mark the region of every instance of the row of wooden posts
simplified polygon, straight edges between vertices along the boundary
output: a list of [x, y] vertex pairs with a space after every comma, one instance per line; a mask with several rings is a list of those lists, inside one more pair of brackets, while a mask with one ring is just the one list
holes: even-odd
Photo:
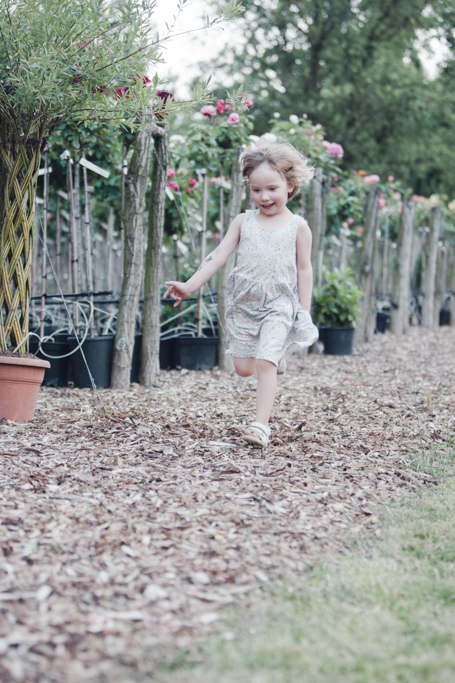
[[[166, 126], [151, 123], [137, 133], [127, 173], [122, 175], [122, 222], [119, 241], [114, 239], [114, 212], [110, 203], [104, 225], [106, 239], [95, 238], [95, 250], [90, 207], [90, 196], [84, 155], [77, 156], [74, 173], [67, 154], [67, 192], [58, 192], [56, 240], [50, 251], [51, 260], [54, 255], [58, 280], [73, 291], [118, 290], [121, 281], [120, 301], [118, 311], [112, 378], [112, 387], [128, 387], [139, 297], [144, 296], [142, 319], [143, 347], [141, 373], [141, 383], [151, 386], [159, 372], [161, 260], [168, 159]], [[397, 334], [404, 334], [409, 324], [412, 273], [416, 260], [416, 242], [413, 225], [415, 203], [410, 199], [403, 199], [397, 244], [392, 259], [387, 220], [381, 254], [378, 238], [378, 210], [379, 188], [372, 186], [367, 197], [363, 234], [359, 237], [356, 258], [357, 277], [364, 294], [361, 304], [361, 314], [356, 333], [357, 341], [370, 341], [375, 329], [378, 282], [385, 295], [391, 282], [391, 331]], [[336, 254], [327, 253], [327, 202], [331, 179], [319, 167], [302, 201], [302, 210], [313, 233], [312, 260], [315, 284], [321, 284], [323, 263], [331, 259], [332, 265], [343, 266], [348, 263], [352, 247], [344, 229], [340, 232]], [[420, 240], [423, 253], [422, 286], [423, 293], [422, 324], [430, 326], [436, 325], [439, 308], [437, 297], [441, 297], [436, 278], [441, 214], [440, 209], [436, 207], [431, 210], [431, 221], [424, 241]], [[232, 169], [229, 201], [225, 211], [223, 189], [220, 187], [220, 234], [241, 210], [243, 182], [239, 161], [239, 148]], [[227, 277], [234, 264], [234, 254], [219, 273], [217, 299], [219, 326], [219, 362], [222, 369], [230, 369], [230, 357], [225, 355], [227, 343], [224, 331], [225, 294]], [[207, 175], [203, 173], [203, 212], [201, 236], [201, 260], [205, 257], [207, 217]], [[35, 248], [34, 259], [35, 283], [40, 280], [35, 276], [41, 269], [42, 285], [39, 294], [46, 292], [47, 261]], [[49, 174], [45, 172], [44, 183], [42, 239], [47, 240], [47, 213], [49, 190]], [[152, 189], [149, 208], [144, 204], [150, 166], [152, 169]], [[145, 261], [143, 239], [146, 208], [148, 208], [148, 222]], [[198, 311], [198, 335], [202, 326], [202, 291]], [[84, 211], [82, 215], [80, 197], [82, 188], [84, 197]], [[66, 249], [62, 249], [62, 233], [67, 236]], [[79, 169], [82, 169], [83, 186], [80, 185]], [[447, 253], [444, 270], [447, 276]], [[49, 162], [45, 154], [45, 171]]]
[[[379, 186], [372, 186], [367, 197], [364, 223], [356, 261], [357, 277], [364, 296], [360, 302], [360, 317], [356, 329], [356, 342], [366, 342], [371, 340], [376, 327], [377, 295], [391, 296], [391, 331], [398, 335], [404, 334], [410, 325], [411, 288], [417, 260], [421, 254], [422, 261], [421, 289], [422, 293], [422, 326], [435, 327], [439, 325], [439, 313], [447, 293], [451, 291], [452, 303], [455, 286], [455, 249], [440, 243], [441, 217], [441, 208], [436, 206], [432, 208], [429, 225], [421, 228], [417, 234], [414, 228], [415, 203], [412, 198], [403, 198], [398, 235], [394, 251], [390, 254], [389, 219], [386, 212], [381, 252], [378, 238], [379, 230], [379, 216], [378, 203], [380, 190]], [[309, 187], [305, 209], [306, 217], [311, 228], [313, 237], [311, 257], [315, 284], [320, 284], [322, 280], [322, 269], [324, 257], [327, 204], [327, 199], [330, 186], [330, 176], [323, 174], [322, 168], [317, 168], [314, 178]], [[345, 231], [341, 231], [339, 257], [336, 264], [343, 267], [348, 263], [349, 248], [346, 243]], [[451, 323], [455, 324], [455, 316], [452, 310]], [[453, 271], [449, 282], [449, 264]]]

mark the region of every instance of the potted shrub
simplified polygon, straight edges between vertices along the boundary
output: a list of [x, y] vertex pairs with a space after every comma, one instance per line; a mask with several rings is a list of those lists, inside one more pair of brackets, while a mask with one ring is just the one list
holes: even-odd
[[324, 346], [324, 352], [333, 355], [352, 355], [355, 322], [359, 315], [358, 301], [364, 295], [356, 283], [352, 269], [347, 268], [342, 270], [336, 269], [330, 273], [325, 268], [323, 271], [324, 283], [315, 288], [313, 295], [313, 315], [320, 332], [320, 338]]
[[[63, 122], [69, 120], [81, 124], [103, 119], [134, 126], [142, 115], [153, 114], [154, 100], [150, 98], [149, 85], [155, 89], [157, 84], [139, 76], [146, 71], [151, 61], [158, 61], [159, 42], [149, 45], [150, 24], [143, 0], [133, 0], [126, 5], [115, 3], [88, 3], [45, 0], [41, 4], [30, 0], [22, 0], [18, 3], [4, 2], [0, 10], [2, 76], [0, 80], [0, 239], [0, 417], [22, 420], [33, 418], [39, 385], [49, 362], [29, 357], [29, 319], [35, 200], [41, 155], [53, 131]], [[12, 378], [20, 368], [28, 379]], [[21, 390], [32, 389], [31, 395], [22, 396]]]

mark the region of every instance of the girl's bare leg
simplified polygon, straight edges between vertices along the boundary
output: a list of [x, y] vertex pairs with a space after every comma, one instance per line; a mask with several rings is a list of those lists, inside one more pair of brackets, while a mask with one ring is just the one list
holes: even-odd
[[240, 358], [234, 357], [234, 362], [236, 373], [242, 377], [246, 377], [254, 375], [256, 371], [255, 358]]
[[261, 359], [256, 359], [255, 364], [258, 377], [256, 407], [256, 420], [262, 424], [268, 425], [275, 398], [277, 386], [277, 366], [269, 361]]

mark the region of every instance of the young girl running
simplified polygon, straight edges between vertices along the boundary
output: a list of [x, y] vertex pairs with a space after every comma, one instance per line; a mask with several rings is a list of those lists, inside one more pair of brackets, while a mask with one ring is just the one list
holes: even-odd
[[256, 371], [258, 377], [255, 421], [246, 429], [243, 438], [255, 447], [266, 447], [270, 433], [269, 421], [277, 389], [277, 375], [285, 371], [287, 357], [296, 350], [310, 346], [318, 339], [318, 329], [313, 325], [310, 313], [312, 286], [311, 246], [312, 238], [310, 229], [302, 217], [293, 214], [287, 207], [287, 202], [298, 192], [299, 185], [311, 180], [312, 170], [291, 144], [261, 143], [255, 148], [246, 150], [241, 157], [242, 173], [248, 180], [252, 198], [257, 209], [238, 215], [233, 221], [220, 245], [208, 256], [195, 274], [186, 282], [167, 281], [168, 288], [163, 297], [172, 296], [176, 307], [186, 298], [192, 295], [222, 267], [237, 247], [237, 264], [228, 278], [226, 321], [236, 372], [243, 377], [252, 376]]

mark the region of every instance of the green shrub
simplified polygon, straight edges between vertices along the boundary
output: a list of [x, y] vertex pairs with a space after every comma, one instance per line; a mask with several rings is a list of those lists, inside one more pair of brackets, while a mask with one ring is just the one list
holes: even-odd
[[359, 307], [358, 303], [363, 294], [355, 282], [354, 272], [349, 267], [342, 270], [336, 269], [330, 273], [324, 268], [324, 283], [315, 288], [313, 295], [313, 316], [317, 324], [322, 327], [337, 328], [350, 328], [355, 326], [355, 322], [359, 315]]

